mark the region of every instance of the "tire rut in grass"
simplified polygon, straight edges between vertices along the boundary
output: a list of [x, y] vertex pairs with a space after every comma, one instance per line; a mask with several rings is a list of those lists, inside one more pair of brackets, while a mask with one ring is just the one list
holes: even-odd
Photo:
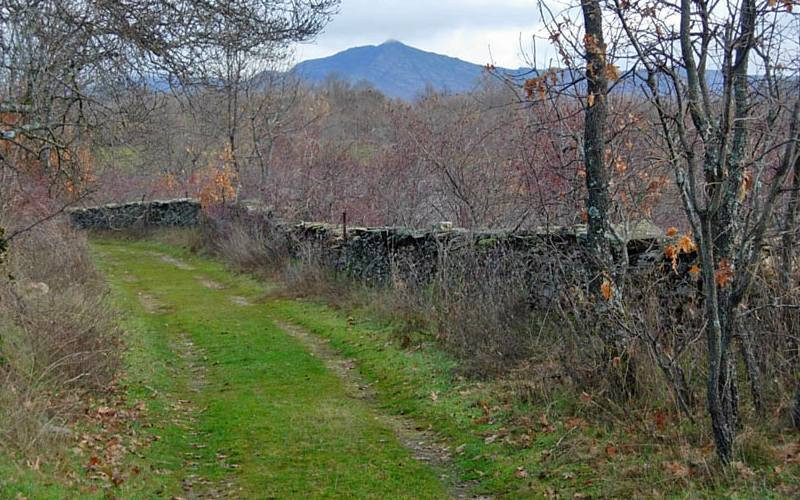
[[[171, 348], [181, 359], [184, 365], [179, 368], [188, 372], [187, 389], [195, 401], [191, 399], [177, 399], [172, 404], [176, 425], [183, 428], [189, 440], [189, 446], [193, 451], [186, 452], [183, 457], [183, 468], [188, 472], [181, 481], [184, 496], [176, 498], [190, 499], [225, 498], [236, 498], [239, 490], [232, 479], [223, 481], [210, 481], [199, 474], [202, 465], [200, 461], [205, 458], [202, 452], [206, 447], [203, 433], [197, 429], [198, 414], [203, 411], [196, 403], [207, 384], [207, 368], [203, 362], [205, 358], [201, 350], [194, 343], [188, 333], [180, 333]], [[216, 466], [234, 470], [237, 465], [226, 463], [227, 456], [218, 451], [214, 454], [217, 461]]]
[[211, 290], [223, 290], [227, 287], [223, 284], [210, 279], [203, 276], [199, 276], [195, 279], [202, 285], [207, 288]]
[[171, 256], [159, 252], [153, 251], [149, 251], [147, 254], [158, 258], [162, 261], [175, 267], [182, 270], [190, 271], [195, 269], [195, 267], [181, 260]]
[[[411, 451], [414, 459], [426, 463], [436, 470], [441, 480], [449, 486], [450, 493], [454, 498], [463, 499], [485, 500], [491, 497], [479, 496], [472, 493], [477, 482], [460, 481], [453, 467], [451, 454], [447, 445], [443, 444], [436, 434], [430, 430], [420, 426], [411, 419], [376, 411], [374, 413], [377, 419], [393, 431], [399, 442]], [[377, 401], [377, 396], [371, 384], [366, 382], [358, 372], [354, 361], [340, 357], [327, 341], [296, 325], [274, 320], [276, 326], [298, 340], [317, 358], [342, 381], [349, 396], [373, 403]]]

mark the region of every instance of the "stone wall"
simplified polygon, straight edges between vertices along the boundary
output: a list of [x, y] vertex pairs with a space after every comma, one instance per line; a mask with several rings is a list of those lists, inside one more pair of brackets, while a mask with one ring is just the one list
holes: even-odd
[[[270, 234], [270, 238], [281, 239], [295, 256], [300, 256], [312, 248], [325, 266], [368, 283], [384, 283], [396, 279], [425, 281], [434, 276], [443, 256], [459, 258], [459, 252], [469, 251], [471, 257], [484, 255], [490, 260], [512, 252], [529, 264], [532, 282], [542, 278], [542, 286], [555, 286], [543, 276], [535, 276], [543, 273], [536, 263], [545, 261], [547, 256], [572, 259], [578, 267], [582, 267], [581, 241], [586, 235], [586, 226], [542, 228], [524, 231], [493, 230], [471, 231], [451, 227], [447, 222], [428, 229], [412, 229], [400, 227], [348, 227], [345, 234], [341, 225], [305, 222], [287, 223], [274, 218], [269, 210], [254, 206], [244, 206], [232, 211], [226, 218]], [[663, 260], [664, 233], [650, 224], [642, 224], [629, 230], [633, 237], [626, 247], [632, 265], [641, 267]], [[225, 238], [224, 229], [218, 227], [211, 231], [213, 237]], [[616, 252], [622, 251], [617, 245]]]
[[[462, 256], [484, 259], [487, 264], [513, 253], [516, 259], [523, 262], [532, 284], [542, 290], [560, 286], [550, 271], [544, 269], [542, 263], [556, 261], [563, 265], [566, 259], [577, 273], [584, 267], [581, 242], [586, 234], [586, 226], [540, 228], [526, 231], [490, 230], [471, 231], [452, 227], [448, 222], [426, 229], [412, 229], [401, 227], [348, 227], [345, 233], [341, 225], [305, 222], [289, 223], [274, 217], [271, 210], [258, 204], [246, 203], [220, 210], [211, 218], [202, 216], [199, 202], [189, 199], [108, 205], [71, 210], [69, 214], [73, 225], [78, 228], [102, 230], [160, 226], [184, 227], [200, 225], [210, 240], [221, 241], [228, 236], [231, 224], [238, 224], [267, 235], [267, 240], [296, 257], [312, 253], [326, 267], [367, 283], [380, 284], [395, 280], [424, 282], [433, 278], [445, 257], [458, 259]], [[663, 247], [666, 239], [660, 229], [645, 222], [628, 229], [632, 236], [626, 249], [632, 265], [642, 267], [664, 260]], [[616, 252], [622, 252], [618, 245], [613, 245]]]
[[173, 200], [138, 202], [119, 204], [109, 204], [104, 206], [72, 209], [68, 211], [71, 223], [75, 227], [81, 229], [104, 230], [115, 230], [131, 228], [154, 227], [189, 227], [198, 225], [201, 207], [198, 201], [190, 199], [177, 199]]

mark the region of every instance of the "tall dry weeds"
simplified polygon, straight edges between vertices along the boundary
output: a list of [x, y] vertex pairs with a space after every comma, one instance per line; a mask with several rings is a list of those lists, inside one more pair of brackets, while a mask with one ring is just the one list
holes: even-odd
[[[74, 415], [82, 395], [108, 387], [118, 370], [121, 350], [120, 335], [102, 278], [91, 261], [85, 238], [69, 228], [62, 222], [53, 221], [40, 225], [12, 241], [0, 281], [0, 405], [0, 433], [2, 445], [23, 452], [35, 450], [37, 454], [45, 452], [51, 443], [59, 440], [69, 433], [65, 425]], [[19, 224], [23, 221], [19, 218], [12, 222]]]

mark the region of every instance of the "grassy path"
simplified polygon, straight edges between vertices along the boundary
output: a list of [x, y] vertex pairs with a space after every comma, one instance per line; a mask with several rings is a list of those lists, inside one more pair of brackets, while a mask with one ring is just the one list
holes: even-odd
[[102, 240], [92, 245], [98, 262], [106, 273], [122, 309], [131, 353], [127, 372], [131, 397], [148, 401], [151, 430], [160, 437], [141, 457], [154, 473], [141, 491], [131, 491], [130, 496], [279, 498], [318, 497], [345, 498], [446, 498], [448, 489], [439, 478], [440, 471], [413, 457], [414, 453], [398, 439], [396, 429], [368, 402], [352, 395], [345, 382], [297, 338], [270, 320], [269, 304], [258, 304], [265, 289], [253, 281], [229, 274], [218, 263], [178, 253], [172, 248], [151, 243]]

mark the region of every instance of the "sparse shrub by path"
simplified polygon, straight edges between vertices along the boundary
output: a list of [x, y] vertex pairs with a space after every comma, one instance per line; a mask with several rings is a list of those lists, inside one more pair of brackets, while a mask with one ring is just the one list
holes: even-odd
[[107, 291], [102, 278], [90, 259], [85, 238], [57, 220], [36, 227], [15, 240], [7, 257], [0, 280], [0, 415], [0, 448], [7, 453], [20, 452], [29, 459], [43, 458], [58, 451], [57, 443], [63, 443], [73, 432], [66, 426], [83, 407], [82, 396], [107, 389], [113, 381], [119, 366], [122, 346], [120, 332], [115, 321], [115, 314], [107, 299]]

